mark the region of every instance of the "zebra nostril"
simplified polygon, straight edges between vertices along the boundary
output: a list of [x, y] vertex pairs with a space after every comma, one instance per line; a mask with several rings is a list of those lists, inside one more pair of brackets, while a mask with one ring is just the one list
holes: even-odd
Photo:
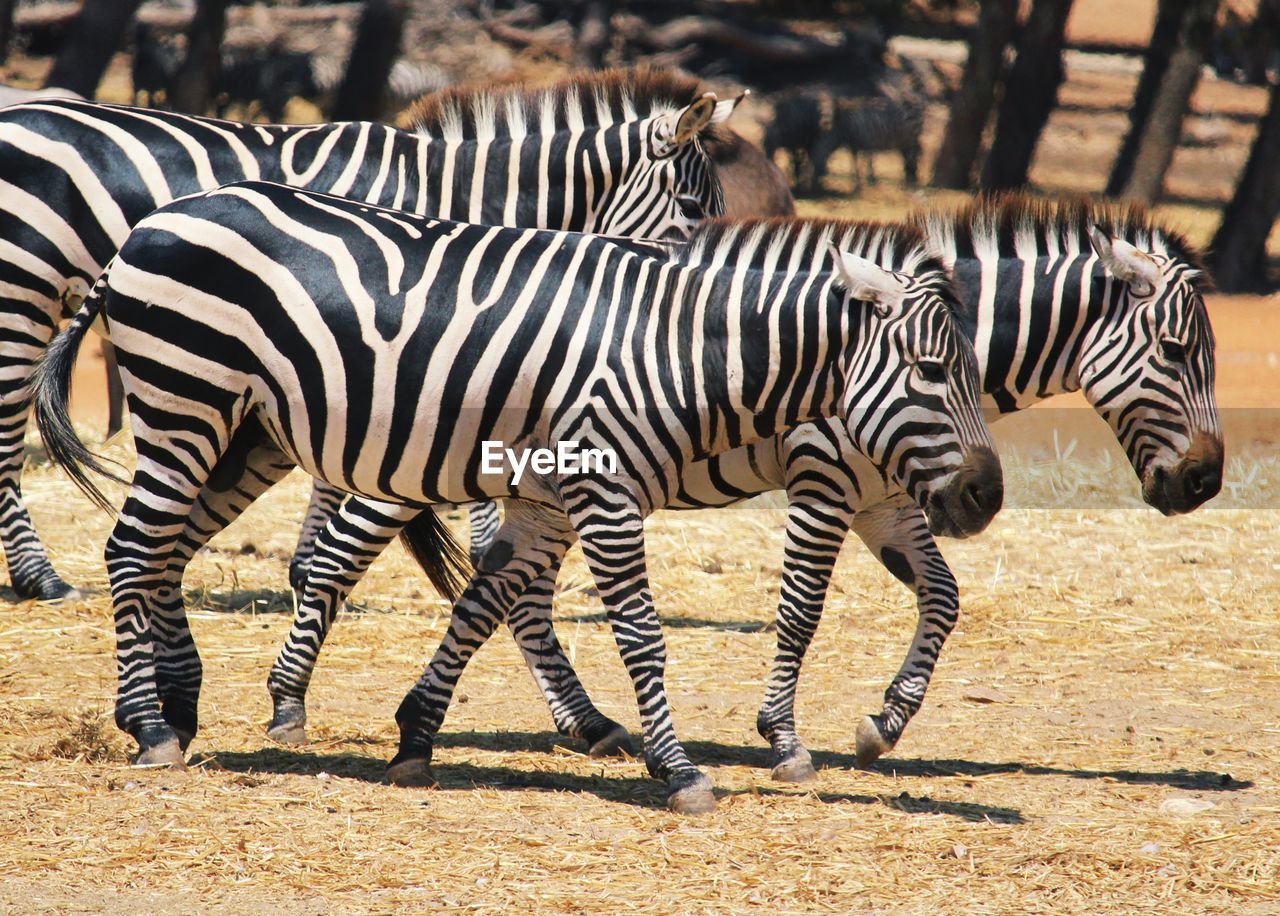
[[1187, 475], [1187, 488], [1191, 494], [1198, 496], [1204, 491], [1204, 480], [1202, 475], [1198, 469], [1191, 469]]

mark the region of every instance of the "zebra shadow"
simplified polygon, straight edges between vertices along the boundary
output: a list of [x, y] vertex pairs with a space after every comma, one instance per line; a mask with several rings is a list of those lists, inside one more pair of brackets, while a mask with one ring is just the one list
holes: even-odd
[[[729, 632], [748, 633], [757, 633], [775, 630], [773, 617], [766, 621], [710, 619], [690, 616], [665, 614], [659, 611], [659, 617], [663, 627], [669, 629], [702, 628]], [[573, 614], [557, 614], [555, 619], [569, 623], [608, 624], [607, 616], [602, 612]]]
[[[1147, 771], [1124, 769], [1077, 769], [1018, 762], [986, 762], [951, 759], [907, 759], [887, 758], [872, 764], [868, 769], [882, 774], [908, 778], [978, 777], [1000, 774], [1040, 776], [1060, 776], [1075, 779], [1109, 780], [1134, 785], [1156, 785], [1191, 791], [1241, 791], [1254, 787], [1254, 781], [1238, 779], [1225, 772], [1179, 768], [1166, 771]], [[815, 762], [829, 755], [814, 753]]]
[[[904, 758], [891, 757], [879, 760], [866, 769], [877, 774], [914, 779], [935, 779], [941, 777], [977, 777], [1001, 774], [1060, 777], [1087, 780], [1108, 780], [1134, 785], [1164, 786], [1186, 791], [1240, 791], [1254, 787], [1253, 781], [1238, 779], [1225, 772], [1179, 768], [1169, 770], [1093, 769], [1056, 767], [1015, 761], [989, 762], [952, 759]], [[437, 737], [437, 746], [462, 747], [496, 751], [527, 751], [553, 753], [558, 746], [582, 752], [581, 743], [552, 732], [454, 732]], [[743, 766], [769, 770], [772, 765], [770, 748], [766, 745], [740, 745], [698, 740], [681, 742], [695, 763], [716, 766]], [[854, 754], [835, 751], [810, 750], [815, 768], [858, 770]], [[633, 741], [638, 748], [640, 740], [633, 735]]]
[[[667, 810], [664, 785], [648, 776], [593, 775], [565, 772], [545, 772], [461, 762], [437, 761], [431, 767], [439, 788], [429, 791], [471, 791], [478, 788], [541, 792], [573, 792], [593, 795], [603, 800], [657, 811]], [[214, 751], [202, 756], [203, 764], [209, 768], [248, 775], [263, 773], [352, 779], [371, 784], [385, 784], [385, 759], [354, 753], [319, 754], [284, 748], [268, 748], [252, 752]], [[788, 796], [815, 798], [824, 804], [871, 805], [910, 815], [944, 815], [971, 822], [1022, 824], [1026, 820], [1018, 809], [971, 802], [944, 801], [902, 792], [895, 796], [775, 788], [768, 786], [754, 786], [748, 789], [716, 789], [716, 795], [721, 801], [739, 796], [773, 797]], [[480, 741], [445, 742], [442, 737], [439, 746], [486, 746]], [[538, 743], [550, 750], [558, 742], [559, 736], [547, 735]], [[387, 786], [389, 791], [422, 791]], [[480, 733], [485, 739], [497, 733]]]

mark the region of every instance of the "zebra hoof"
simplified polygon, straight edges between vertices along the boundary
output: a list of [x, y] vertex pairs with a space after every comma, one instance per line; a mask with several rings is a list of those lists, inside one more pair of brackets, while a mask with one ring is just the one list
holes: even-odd
[[304, 722], [293, 721], [276, 724], [272, 724], [268, 729], [267, 734], [269, 739], [277, 743], [285, 745], [302, 745], [308, 743], [308, 738]]
[[818, 776], [812, 763], [811, 756], [807, 749], [800, 747], [787, 758], [776, 764], [772, 769], [772, 778], [776, 781], [790, 783], [802, 783], [814, 780]]
[[400, 761], [393, 761], [388, 767], [386, 774], [387, 781], [392, 785], [407, 788], [438, 788], [438, 783], [433, 774], [428, 760], [420, 758], [413, 758]]
[[686, 778], [675, 777], [669, 783], [670, 789], [667, 800], [668, 808], [675, 813], [685, 815], [704, 814], [712, 812], [718, 807], [710, 780], [700, 772], [695, 771]]
[[866, 715], [860, 722], [856, 731], [856, 742], [855, 763], [858, 768], [866, 768], [886, 753], [893, 749], [893, 744], [884, 738], [874, 718]]
[[141, 750], [135, 759], [133, 765], [143, 767], [167, 767], [178, 770], [186, 770], [186, 765], [183, 750], [178, 740], [172, 739]]
[[66, 602], [82, 600], [84, 596], [80, 590], [63, 581], [55, 576], [50, 580], [46, 580], [34, 585], [14, 583], [13, 587], [19, 598], [25, 600], [34, 599], [41, 602]]
[[604, 736], [590, 744], [588, 754], [595, 758], [620, 756], [624, 754], [632, 757], [636, 756], [635, 748], [630, 735], [622, 725], [616, 723]]

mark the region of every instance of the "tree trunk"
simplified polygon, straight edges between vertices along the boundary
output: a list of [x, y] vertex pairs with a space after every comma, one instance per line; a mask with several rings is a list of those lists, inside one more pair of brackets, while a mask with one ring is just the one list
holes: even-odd
[[203, 115], [208, 109], [216, 86], [221, 64], [220, 48], [225, 30], [227, 8], [231, 0], [198, 0], [187, 35], [187, 54], [167, 90], [167, 101], [174, 110]]
[[1266, 241], [1280, 210], [1280, 169], [1276, 165], [1280, 160], [1280, 85], [1272, 85], [1269, 106], [1261, 121], [1246, 165], [1231, 201], [1224, 211], [1221, 223], [1212, 243], [1211, 267], [1217, 287], [1225, 292], [1257, 291], [1267, 288]]
[[1157, 90], [1168, 67], [1170, 58], [1177, 41], [1178, 31], [1190, 0], [1161, 0], [1151, 38], [1144, 56], [1144, 63], [1129, 114], [1130, 125], [1113, 165], [1106, 188], [1106, 195], [1119, 196], [1129, 179], [1138, 145], [1150, 114]]
[[59, 87], [69, 89], [89, 98], [94, 96], [97, 86], [113, 55], [123, 42], [128, 24], [142, 0], [84, 0], [45, 83], [45, 87]]
[[405, 0], [367, 0], [360, 22], [343, 81], [337, 94], [332, 114], [334, 120], [376, 120], [383, 115], [387, 94], [387, 80], [394, 62], [399, 53], [406, 13]]
[[1125, 184], [1122, 196], [1150, 206], [1160, 195], [1165, 176], [1177, 146], [1183, 123], [1206, 58], [1220, 0], [1190, 0], [1180, 24], [1177, 46], [1173, 50], [1152, 102], [1150, 112], [1136, 146], [1130, 176]]
[[1015, 26], [1017, 17], [1017, 0], [982, 0], [978, 20], [970, 40], [969, 53], [962, 79], [952, 102], [951, 112], [934, 166], [932, 183], [938, 187], [966, 190], [970, 187], [983, 133], [995, 100], [997, 88], [1004, 70], [1004, 56]]
[[1056, 104], [1058, 89], [1064, 77], [1062, 57], [1066, 22], [1073, 0], [1035, 0], [1017, 44], [1017, 55], [1006, 80], [1004, 96], [998, 115], [994, 140], [982, 173], [982, 187], [988, 190], [1012, 189], [1025, 185], [1036, 146], [1045, 125]]
[[4, 63], [7, 59], [13, 32], [13, 21], [17, 0], [0, 0], [0, 64]]

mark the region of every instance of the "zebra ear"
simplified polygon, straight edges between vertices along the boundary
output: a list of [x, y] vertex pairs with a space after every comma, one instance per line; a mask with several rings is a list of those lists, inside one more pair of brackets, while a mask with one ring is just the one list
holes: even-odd
[[891, 272], [881, 267], [872, 261], [852, 254], [832, 246], [839, 281], [853, 299], [871, 303], [880, 317], [887, 317], [892, 313], [894, 306], [900, 302], [905, 291], [901, 281]]
[[1141, 298], [1152, 295], [1162, 276], [1160, 269], [1149, 255], [1124, 240], [1111, 237], [1096, 226], [1091, 226], [1089, 232], [1091, 243], [1106, 271], [1129, 286], [1132, 294]]
[[678, 116], [672, 142], [677, 146], [685, 144], [691, 140], [707, 126], [713, 122], [717, 108], [717, 101], [714, 93], [708, 92], [683, 110]]
[[750, 95], [750, 90], [744, 90], [741, 94], [734, 98], [718, 101], [716, 102], [714, 113], [709, 123], [712, 124], [720, 124], [727, 120], [741, 103]]

